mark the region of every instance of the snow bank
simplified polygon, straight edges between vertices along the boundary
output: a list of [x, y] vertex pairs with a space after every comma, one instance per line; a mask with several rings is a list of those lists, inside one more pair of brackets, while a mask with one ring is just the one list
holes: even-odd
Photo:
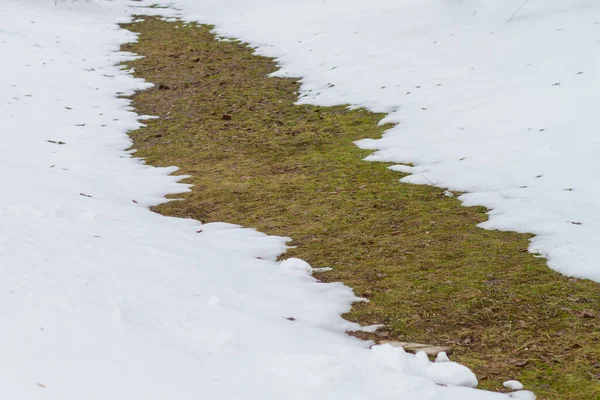
[[126, 132], [141, 126], [138, 117], [118, 94], [149, 87], [113, 65], [132, 56], [118, 52], [119, 44], [134, 39], [132, 34], [119, 29], [114, 22], [127, 20], [131, 12], [122, 1], [53, 2], [48, 0], [0, 0], [0, 181], [4, 187], [0, 199], [0, 382], [0, 399], [114, 400], [259, 399], [500, 399], [506, 396], [465, 388], [440, 386], [426, 376], [432, 363], [388, 346], [372, 352], [365, 343], [344, 335], [344, 331], [355, 326], [339, 317], [355, 298], [351, 290], [340, 284], [320, 284], [310, 276], [311, 267], [297, 259], [278, 264], [275, 257], [285, 250], [285, 239], [222, 223], [201, 226], [198, 221], [168, 218], [150, 212], [146, 206], [163, 201], [163, 195], [187, 190], [168, 175], [173, 169], [150, 168], [125, 151], [131, 144]]
[[260, 54], [277, 57], [281, 65], [280, 76], [303, 76], [301, 103], [325, 105], [350, 104], [390, 113], [384, 122], [399, 123], [380, 140], [364, 140], [357, 143], [362, 148], [377, 150], [368, 160], [403, 163], [395, 169], [412, 174], [402, 181], [421, 184], [433, 184], [455, 191], [469, 192], [459, 198], [467, 205], [482, 205], [492, 209], [489, 221], [480, 225], [484, 228], [536, 233], [529, 250], [546, 255], [550, 267], [565, 274], [600, 280], [600, 184], [600, 140], [597, 134], [597, 112], [600, 108], [600, 5], [597, 0], [503, 0], [486, 1], [396, 0], [254, 0], [174, 0], [186, 19], [216, 24], [219, 34], [239, 37], [257, 47]]

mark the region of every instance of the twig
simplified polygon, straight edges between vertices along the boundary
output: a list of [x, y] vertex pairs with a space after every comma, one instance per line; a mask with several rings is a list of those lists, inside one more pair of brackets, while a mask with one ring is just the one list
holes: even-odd
[[428, 178], [423, 174], [422, 176], [433, 186], [436, 186], [436, 184], [435, 184]]
[[[423, 174], [422, 176], [433, 186], [438, 186]], [[444, 189], [444, 193], [447, 192], [451, 194], [453, 195], [451, 196], [455, 196], [457, 195], [453, 192], [447, 189], [443, 188], [441, 189]]]
[[528, 2], [530, 0], [525, 0], [521, 5], [513, 14], [509, 19], [507, 22], [508, 23], [510, 23], [512, 20], [518, 13]]

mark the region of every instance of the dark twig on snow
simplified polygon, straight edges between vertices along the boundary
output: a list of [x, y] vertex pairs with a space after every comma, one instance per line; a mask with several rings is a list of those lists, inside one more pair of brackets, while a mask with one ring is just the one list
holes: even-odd
[[512, 15], [508, 20], [507, 23], [510, 23], [512, 20], [519, 12], [528, 2], [530, 0], [525, 0], [521, 5]]

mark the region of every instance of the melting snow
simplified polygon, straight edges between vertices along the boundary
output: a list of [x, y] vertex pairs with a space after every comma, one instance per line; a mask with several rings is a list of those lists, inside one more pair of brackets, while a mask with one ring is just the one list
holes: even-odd
[[437, 185], [453, 191], [468, 192], [459, 198], [467, 205], [482, 205], [491, 209], [489, 221], [480, 225], [485, 228], [535, 233], [529, 250], [546, 255], [550, 267], [564, 274], [600, 280], [600, 143], [597, 119], [600, 102], [600, 3], [596, 0], [502, 0], [484, 1], [394, 0], [226, 0], [174, 0], [185, 19], [215, 24], [220, 35], [239, 37], [257, 47], [258, 53], [277, 58], [282, 68], [276, 75], [302, 77], [302, 103], [325, 105], [344, 104], [390, 113], [383, 122], [398, 123], [379, 140], [368, 139], [357, 142], [361, 148], [376, 150], [367, 160], [401, 163], [392, 169], [412, 174], [402, 179], [406, 182]]
[[358, 328], [340, 317], [356, 298], [350, 289], [340, 284], [323, 284], [310, 277], [310, 266], [300, 260], [275, 261], [286, 248], [286, 239], [223, 223], [201, 225], [197, 221], [162, 217], [146, 208], [163, 200], [165, 194], [188, 190], [169, 175], [175, 168], [152, 168], [131, 157], [127, 131], [141, 126], [140, 118], [132, 110], [128, 100], [117, 97], [151, 86], [114, 65], [133, 56], [118, 52], [120, 44], [135, 39], [134, 35], [118, 28], [116, 22], [130, 20], [140, 2], [110, 1], [60, 2], [55, 6], [51, 0], [0, 0], [0, 118], [1, 124], [0, 179], [4, 188], [0, 202], [0, 307], [1, 399], [105, 400], [110, 399], [315, 399], [502, 399], [505, 395], [449, 385], [473, 385], [473, 374], [453, 363], [431, 363], [426, 356], [413, 356], [390, 346], [374, 347], [346, 335], [345, 330]]

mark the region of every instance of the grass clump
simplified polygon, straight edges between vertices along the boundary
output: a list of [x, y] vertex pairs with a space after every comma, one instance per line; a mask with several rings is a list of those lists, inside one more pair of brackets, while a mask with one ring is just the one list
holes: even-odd
[[600, 286], [593, 282], [565, 277], [548, 269], [544, 260], [527, 253], [529, 235], [478, 229], [475, 225], [487, 219], [484, 207], [462, 207], [457, 199], [445, 196], [439, 188], [399, 183], [400, 174], [387, 169], [385, 164], [361, 161], [369, 153], [353, 145], [354, 140], [380, 137], [384, 129], [376, 124], [384, 115], [340, 107], [317, 107], [295, 104], [300, 83], [293, 79], [266, 77], [277, 68], [272, 59], [261, 57], [238, 41], [217, 41], [207, 26], [164, 22], [153, 17], [125, 27], [140, 34], [139, 42], [123, 48], [146, 57], [128, 63], [139, 76], [156, 84], [155, 88], [132, 96], [138, 113], [161, 116], [146, 127], [131, 133], [138, 155], [154, 166], [179, 165], [181, 174], [191, 175], [193, 191], [183, 196], [184, 200], [160, 205], [155, 211], [172, 216], [236, 223], [275, 235], [292, 236], [295, 247], [286, 254], [303, 258], [316, 267], [333, 267], [333, 271], [317, 275], [323, 281], [343, 281], [371, 302], [357, 304], [345, 317], [364, 324], [385, 324], [377, 333], [355, 335], [376, 340], [384, 338], [454, 346], [454, 359], [475, 369], [483, 388], [500, 390], [503, 379], [518, 379], [544, 399], [600, 399], [600, 318]]

